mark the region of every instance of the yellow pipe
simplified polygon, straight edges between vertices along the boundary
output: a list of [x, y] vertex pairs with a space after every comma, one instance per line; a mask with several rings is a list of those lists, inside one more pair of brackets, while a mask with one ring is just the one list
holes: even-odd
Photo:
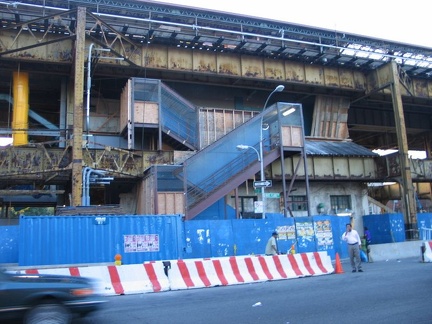
[[13, 72], [13, 112], [12, 129], [13, 145], [15, 146], [28, 144], [28, 132], [29, 100], [29, 77], [28, 73], [24, 72]]

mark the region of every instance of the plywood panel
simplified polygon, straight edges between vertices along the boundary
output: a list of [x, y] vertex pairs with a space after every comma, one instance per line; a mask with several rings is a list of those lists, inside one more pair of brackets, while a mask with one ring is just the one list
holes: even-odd
[[302, 147], [303, 145], [303, 141], [302, 128], [297, 126], [283, 126], [282, 129], [282, 145], [286, 147]]
[[240, 126], [253, 117], [253, 116], [259, 112], [225, 109], [207, 108], [201, 108], [199, 115], [199, 125], [200, 129], [201, 149], [208, 145], [209, 145], [237, 127]]
[[184, 214], [184, 197], [183, 193], [179, 192], [158, 192], [158, 215], [179, 214]]
[[146, 214], [150, 215], [156, 213], [154, 201], [155, 187], [155, 178], [152, 174], [141, 181], [141, 182], [137, 187], [137, 214]]
[[140, 101], [135, 101], [134, 104], [134, 121], [135, 123], [158, 124], [159, 122], [159, 112], [158, 105], [157, 103]]
[[349, 137], [347, 124], [349, 101], [346, 99], [338, 97], [322, 96], [316, 96], [311, 133], [311, 136], [324, 138], [339, 139], [346, 139]]

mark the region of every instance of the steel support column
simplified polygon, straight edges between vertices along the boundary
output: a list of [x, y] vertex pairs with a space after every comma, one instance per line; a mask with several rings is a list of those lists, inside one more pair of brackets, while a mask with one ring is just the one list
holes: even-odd
[[400, 88], [400, 81], [397, 64], [394, 60], [391, 63], [392, 77], [391, 90], [396, 129], [398, 144], [402, 179], [401, 183], [402, 191], [402, 195], [401, 200], [404, 207], [404, 216], [405, 222], [412, 230], [412, 226], [416, 224], [417, 220], [416, 213], [416, 203], [408, 154], [408, 145], [403, 108], [402, 99]]
[[74, 72], [74, 103], [73, 126], [72, 169], [72, 177], [71, 181], [72, 189], [72, 198], [70, 202], [71, 206], [78, 206], [81, 204], [82, 188], [82, 178], [83, 156], [82, 147], [83, 125], [83, 97], [85, 50], [85, 35], [86, 9], [82, 7], [79, 7], [77, 13], [77, 26], [76, 30]]

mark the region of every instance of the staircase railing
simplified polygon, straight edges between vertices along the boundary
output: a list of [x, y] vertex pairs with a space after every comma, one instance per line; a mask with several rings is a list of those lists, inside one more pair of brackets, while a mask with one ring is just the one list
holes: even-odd
[[[186, 218], [191, 219], [200, 211], [194, 207], [206, 200], [205, 206], [208, 207], [216, 201], [213, 195], [215, 192], [225, 188], [224, 192], [228, 192], [246, 180], [248, 176], [251, 176], [259, 171], [260, 163], [257, 155], [253, 149], [241, 151], [237, 149], [238, 144], [253, 147], [258, 151], [261, 138], [261, 130], [263, 133], [263, 155], [275, 157], [274, 155], [268, 154], [280, 147], [280, 128], [277, 110], [277, 106], [272, 106], [264, 112], [247, 121], [247, 122], [228, 133], [220, 139], [206, 147], [196, 154], [185, 161], [182, 170], [179, 170], [178, 176], [185, 179], [186, 195], [187, 195]], [[238, 183], [232, 180], [237, 177], [239, 181], [242, 174], [241, 181]], [[246, 170], [250, 170], [248, 174], [244, 173]], [[204, 204], [201, 209], [205, 209]]]
[[[187, 187], [187, 206], [190, 211], [198, 203], [208, 198], [216, 191], [230, 183], [234, 177], [239, 177], [250, 168], [254, 168], [252, 172], [247, 174], [246, 177], [247, 177], [258, 172], [260, 168], [260, 162], [252, 149], [249, 151], [240, 151], [238, 157], [222, 168], [211, 174], [199, 183]], [[253, 146], [255, 149], [259, 150], [259, 142]], [[266, 151], [264, 158], [270, 153], [270, 151]], [[278, 147], [273, 147], [273, 150], [278, 149]], [[242, 178], [243, 183], [247, 178]]]
[[198, 109], [192, 104], [187, 101], [163, 83], [161, 83], [161, 125], [162, 131], [184, 144], [188, 144], [195, 149], [199, 147], [198, 124]]

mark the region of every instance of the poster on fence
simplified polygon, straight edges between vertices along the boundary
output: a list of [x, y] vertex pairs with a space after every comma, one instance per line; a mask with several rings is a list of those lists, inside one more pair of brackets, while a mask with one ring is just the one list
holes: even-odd
[[332, 249], [333, 247], [333, 236], [332, 231], [331, 222], [328, 218], [323, 220], [319, 220], [315, 222], [315, 230], [318, 248], [321, 250], [322, 249]]
[[142, 235], [124, 235], [124, 249], [125, 253], [142, 252], [159, 252], [159, 234], [144, 234]]
[[296, 239], [295, 230], [295, 225], [293, 224], [291, 225], [277, 226], [276, 231], [278, 234], [278, 239], [281, 240], [294, 240]]

